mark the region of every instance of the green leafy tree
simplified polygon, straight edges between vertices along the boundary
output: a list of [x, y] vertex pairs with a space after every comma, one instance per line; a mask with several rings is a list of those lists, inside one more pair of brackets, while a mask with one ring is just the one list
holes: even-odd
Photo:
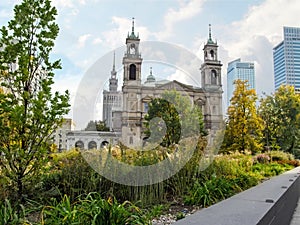
[[[145, 117], [146, 123], [145, 122], [146, 129], [145, 133], [148, 137], [150, 136], [154, 141], [163, 138], [161, 144], [163, 146], [168, 146], [172, 144], [177, 144], [180, 140], [182, 138], [188, 137], [192, 135], [199, 135], [203, 136], [208, 135], [204, 127], [203, 116], [200, 107], [191, 104], [189, 97], [183, 96], [179, 93], [174, 90], [170, 91], [166, 91], [162, 94], [161, 98], [154, 98], [149, 104], [149, 109]], [[164, 137], [159, 136], [164, 133]]]
[[63, 115], [67, 114], [69, 110], [69, 95], [67, 91], [63, 94], [55, 93], [51, 93], [51, 85], [53, 84], [54, 70], [61, 68], [59, 60], [51, 62], [49, 56], [59, 31], [59, 27], [55, 22], [55, 17], [57, 14], [57, 10], [51, 6], [50, 0], [23, 0], [23, 2], [15, 6], [14, 11], [14, 18], [8, 22], [8, 26], [3, 26], [0, 31], [0, 59], [1, 85], [4, 91], [0, 96], [0, 155], [1, 175], [19, 200], [23, 199], [25, 193], [29, 187], [38, 181], [47, 161], [51, 145], [51, 135], [56, 128], [61, 124]]
[[86, 126], [85, 131], [109, 131], [109, 129], [106, 125], [104, 121], [98, 120], [99, 121], [95, 120], [96, 121], [91, 120], [87, 125], [87, 128]]
[[224, 142], [222, 147], [222, 151], [238, 151], [242, 152], [246, 150], [253, 152], [261, 150], [262, 146], [261, 142], [262, 136], [263, 123], [262, 119], [258, 116], [256, 108], [256, 103], [257, 97], [254, 89], [248, 89], [249, 86], [246, 81], [237, 80], [234, 82], [236, 87], [232, 97], [230, 101], [231, 104], [228, 108], [228, 116], [226, 128], [224, 138]]
[[299, 141], [300, 133], [300, 95], [296, 93], [293, 86], [281, 86], [275, 93], [262, 99], [259, 109], [259, 112], [265, 124], [264, 135], [264, 141], [265, 145], [269, 146], [273, 149], [280, 149], [287, 152], [291, 153], [295, 153], [296, 150], [300, 148], [300, 139]]

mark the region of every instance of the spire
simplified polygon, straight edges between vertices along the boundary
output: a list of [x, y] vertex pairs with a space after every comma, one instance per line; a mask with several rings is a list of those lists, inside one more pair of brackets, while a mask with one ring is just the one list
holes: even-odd
[[113, 71], [115, 71], [115, 52], [114, 50], [113, 63]]
[[112, 79], [116, 79], [117, 71], [116, 73], [115, 66], [115, 52], [114, 50], [113, 61], [113, 67], [111, 73], [111, 77]]
[[214, 44], [214, 43], [211, 36], [211, 24], [209, 24], [209, 37], [207, 43], [210, 44]]
[[134, 26], [134, 19], [136, 18], [132, 17], [132, 30], [130, 36], [128, 33], [128, 38], [133, 39], [138, 39], [138, 36], [135, 35]]
[[132, 34], [134, 34], [134, 17], [132, 17]]
[[150, 67], [150, 75], [152, 75], [152, 67]]

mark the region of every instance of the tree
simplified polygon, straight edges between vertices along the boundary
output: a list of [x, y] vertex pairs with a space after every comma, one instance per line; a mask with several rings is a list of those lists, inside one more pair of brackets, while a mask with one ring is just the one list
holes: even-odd
[[300, 148], [300, 139], [299, 141], [300, 133], [300, 95], [296, 93], [293, 86], [281, 86], [275, 93], [262, 99], [259, 109], [259, 112], [265, 123], [264, 136], [264, 141], [265, 145], [269, 146], [273, 149], [280, 149], [287, 152], [292, 153], [298, 148]]
[[1, 128], [0, 133], [0, 156], [1, 174], [10, 186], [13, 193], [16, 193], [19, 200], [23, 199], [26, 188], [31, 183], [36, 183], [32, 180], [39, 178], [47, 161], [51, 145], [51, 133], [62, 123], [62, 116], [68, 113], [69, 109], [69, 95], [67, 91], [63, 94], [51, 92], [51, 85], [53, 84], [54, 70], [61, 68], [59, 60], [52, 62], [50, 60], [49, 55], [54, 45], [54, 41], [58, 34], [59, 28], [55, 21], [57, 10], [50, 5], [50, 0], [23, 0], [23, 2], [15, 6], [14, 11], [14, 18], [8, 22], [8, 26], [3, 26], [0, 31], [1, 35], [0, 40], [0, 58], [1, 86], [6, 91], [0, 94], [0, 124]]
[[261, 143], [262, 135], [263, 123], [262, 119], [258, 116], [256, 108], [256, 103], [257, 97], [254, 89], [248, 89], [249, 86], [246, 81], [236, 80], [234, 83], [236, 87], [232, 97], [230, 101], [231, 104], [228, 108], [228, 116], [224, 139], [224, 142], [222, 147], [224, 152], [230, 150], [237, 151], [235, 150], [242, 151], [248, 150], [254, 153], [255, 152], [261, 149], [262, 145]]
[[[160, 98], [154, 98], [149, 104], [149, 109], [145, 117], [146, 122], [145, 124], [146, 128], [145, 135], [151, 138], [153, 142], [162, 138], [161, 146], [168, 146], [172, 144], [178, 144], [181, 138], [188, 137], [192, 135], [199, 135], [204, 136], [208, 134], [204, 128], [203, 116], [200, 107], [191, 104], [189, 97], [180, 95], [181, 94], [174, 90], [169, 91], [165, 91]], [[160, 136], [165, 133], [164, 137]]]
[[91, 120], [87, 125], [87, 128], [86, 126], [85, 131], [109, 131], [109, 129], [106, 125], [104, 121], [98, 120], [99, 121], [95, 120], [96, 121]]

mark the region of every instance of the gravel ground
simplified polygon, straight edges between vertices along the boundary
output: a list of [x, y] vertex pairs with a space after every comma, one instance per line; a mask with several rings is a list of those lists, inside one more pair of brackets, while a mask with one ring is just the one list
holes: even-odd
[[178, 206], [171, 206], [168, 213], [162, 215], [158, 218], [153, 219], [152, 221], [152, 225], [169, 225], [175, 222], [179, 219], [181, 219], [190, 215], [194, 213], [199, 210], [199, 207], [194, 207], [180, 206], [176, 205]]

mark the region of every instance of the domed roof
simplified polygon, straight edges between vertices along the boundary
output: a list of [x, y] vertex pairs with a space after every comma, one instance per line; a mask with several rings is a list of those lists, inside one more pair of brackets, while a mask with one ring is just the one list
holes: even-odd
[[145, 83], [151, 83], [156, 81], [156, 80], [152, 73], [152, 67], [150, 67], [150, 73], [147, 77], [147, 81], [146, 79]]

